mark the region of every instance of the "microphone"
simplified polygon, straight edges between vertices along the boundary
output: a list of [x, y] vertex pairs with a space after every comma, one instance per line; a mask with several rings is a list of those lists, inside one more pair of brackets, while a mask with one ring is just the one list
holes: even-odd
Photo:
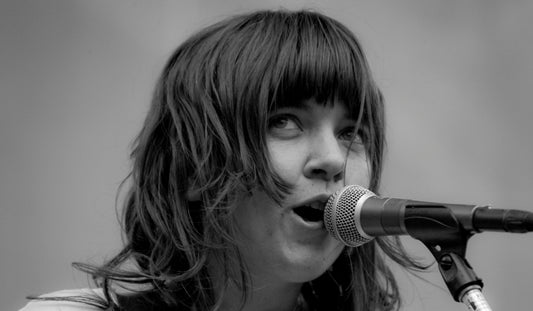
[[377, 236], [408, 235], [418, 239], [426, 239], [430, 237], [444, 240], [448, 237], [465, 232], [469, 234], [478, 233], [484, 231], [502, 231], [516, 233], [521, 233], [533, 231], [533, 213], [517, 210], [493, 209], [487, 206], [435, 203], [393, 198], [379, 198], [371, 191], [357, 185], [349, 185], [338, 191], [329, 198], [324, 211], [324, 223], [327, 231], [334, 237], [348, 246], [356, 247], [368, 242]]

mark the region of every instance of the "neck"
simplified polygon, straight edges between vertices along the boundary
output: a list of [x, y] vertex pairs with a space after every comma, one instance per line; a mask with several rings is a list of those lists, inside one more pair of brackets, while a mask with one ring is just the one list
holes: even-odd
[[[291, 311], [295, 310], [298, 304], [298, 297], [300, 293], [301, 284], [295, 283], [290, 283], [286, 284], [271, 284], [255, 285], [247, 292], [247, 296], [243, 306], [242, 311]], [[230, 311], [237, 310], [242, 302], [242, 291], [232, 283], [228, 287], [222, 300], [220, 311]]]
[[224, 285], [225, 280], [222, 271], [228, 273], [235, 280], [239, 279], [240, 272], [236, 272], [236, 267], [222, 268], [216, 261], [210, 260], [208, 266], [209, 273], [214, 281], [215, 293], [215, 297], [221, 297], [219, 311], [232, 311], [236, 310], [249, 311], [292, 311], [296, 309], [302, 284], [298, 283], [283, 282], [261, 272], [251, 273], [250, 278], [251, 286], [245, 283], [246, 289], [246, 298], [243, 302], [243, 291], [241, 284], [237, 285], [236, 282], [229, 280], [228, 284]]

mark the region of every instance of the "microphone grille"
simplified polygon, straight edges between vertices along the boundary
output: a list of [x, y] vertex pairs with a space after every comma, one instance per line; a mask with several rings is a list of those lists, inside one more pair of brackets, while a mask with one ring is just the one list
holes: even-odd
[[356, 247], [368, 242], [373, 238], [366, 237], [366, 234], [362, 233], [359, 219], [359, 215], [356, 215], [359, 202], [363, 197], [374, 196], [376, 195], [368, 189], [355, 185], [351, 185], [343, 188], [335, 193], [329, 198], [324, 211], [324, 221], [326, 229], [332, 236], [346, 245], [352, 247]]

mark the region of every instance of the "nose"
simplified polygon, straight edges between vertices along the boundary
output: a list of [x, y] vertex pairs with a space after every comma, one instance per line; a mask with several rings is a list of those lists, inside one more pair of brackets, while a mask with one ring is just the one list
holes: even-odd
[[346, 159], [346, 151], [341, 146], [333, 133], [319, 133], [321, 134], [314, 135], [311, 141], [308, 158], [304, 168], [304, 174], [307, 178], [314, 179], [320, 179], [326, 181], [330, 181], [337, 182], [343, 179], [344, 175], [344, 167]]

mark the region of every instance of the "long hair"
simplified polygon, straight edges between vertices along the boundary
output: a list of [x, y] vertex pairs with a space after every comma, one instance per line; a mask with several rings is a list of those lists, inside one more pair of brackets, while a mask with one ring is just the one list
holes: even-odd
[[[279, 202], [292, 188], [277, 176], [268, 157], [266, 137], [269, 113], [280, 107], [294, 105], [311, 98], [323, 103], [335, 100], [343, 103], [358, 122], [371, 170], [370, 189], [377, 193], [379, 187], [385, 141], [383, 98], [372, 77], [368, 63], [356, 37], [342, 24], [319, 13], [307, 11], [281, 11], [262, 11], [236, 16], [213, 25], [192, 36], [177, 48], [168, 61], [155, 87], [151, 106], [131, 154], [133, 166], [126, 184], [128, 189], [123, 212], [125, 246], [118, 255], [99, 268], [77, 263], [77, 267], [92, 274], [99, 285], [103, 287], [107, 298], [100, 306], [119, 310], [111, 298], [115, 283], [128, 286], [133, 295], [118, 295], [120, 309], [167, 310], [214, 310], [221, 299], [215, 296], [214, 285], [207, 271], [207, 258], [215, 256], [223, 266], [237, 264], [242, 270], [238, 278], [225, 273], [224, 284], [235, 283], [243, 290], [243, 304], [248, 286], [248, 276], [233, 239], [235, 230], [231, 216], [234, 200], [258, 187]], [[314, 310], [391, 310], [400, 306], [398, 286], [384, 260], [384, 254], [406, 267], [418, 267], [394, 240], [378, 239], [358, 248], [346, 248], [330, 269], [317, 279], [303, 285], [302, 295]]]

